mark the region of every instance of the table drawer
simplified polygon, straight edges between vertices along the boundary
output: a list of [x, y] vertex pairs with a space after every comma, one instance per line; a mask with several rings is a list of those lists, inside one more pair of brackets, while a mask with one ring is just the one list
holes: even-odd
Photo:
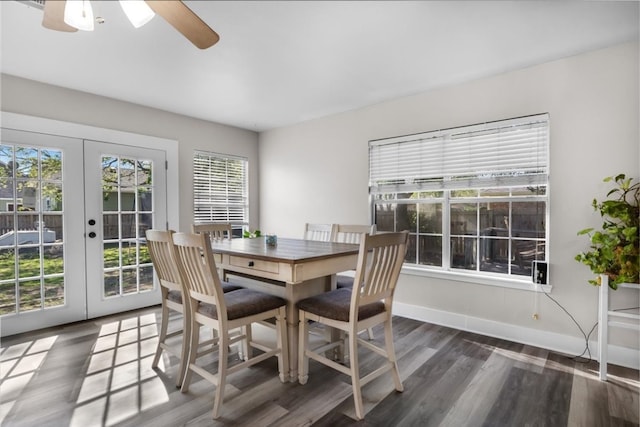
[[279, 272], [279, 263], [275, 262], [260, 260], [255, 260], [242, 257], [238, 257], [230, 256], [229, 260], [229, 264], [232, 266], [239, 267], [271, 273], [278, 274]]

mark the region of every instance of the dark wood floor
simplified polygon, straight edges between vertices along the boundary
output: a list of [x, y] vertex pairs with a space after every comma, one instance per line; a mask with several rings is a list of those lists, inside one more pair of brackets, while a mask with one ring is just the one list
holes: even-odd
[[[520, 344], [402, 318], [394, 318], [396, 350], [405, 390], [402, 394], [395, 392], [390, 376], [383, 376], [363, 388], [366, 419], [357, 423], [353, 418], [353, 403], [348, 378], [311, 360], [309, 382], [303, 386], [296, 383], [283, 384], [278, 380], [275, 358], [230, 376], [220, 420], [210, 419], [214, 386], [196, 376], [189, 393], [182, 394], [173, 384], [177, 360], [166, 355], [158, 371], [150, 368], [157, 337], [158, 309], [146, 309], [114, 316], [6, 338], [2, 341], [1, 358], [0, 423], [4, 426], [227, 426], [442, 426], [639, 426], [639, 371], [609, 365], [610, 381], [602, 382], [597, 379], [597, 362], [580, 363], [567, 356]], [[362, 352], [363, 369], [370, 369], [376, 357]]]

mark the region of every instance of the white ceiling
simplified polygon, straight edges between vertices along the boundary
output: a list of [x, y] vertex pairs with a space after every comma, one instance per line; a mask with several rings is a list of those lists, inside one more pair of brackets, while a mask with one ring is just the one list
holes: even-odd
[[140, 29], [133, 29], [116, 1], [92, 1], [95, 15], [107, 20], [93, 32], [61, 33], [42, 28], [42, 10], [13, 1], [2, 1], [0, 6], [1, 22], [1, 72], [256, 131], [279, 127], [489, 75], [499, 73], [639, 38], [639, 3], [635, 1], [373, 1], [298, 1], [225, 1], [184, 1], [188, 6], [221, 35], [221, 42], [206, 50], [197, 49], [159, 16]]

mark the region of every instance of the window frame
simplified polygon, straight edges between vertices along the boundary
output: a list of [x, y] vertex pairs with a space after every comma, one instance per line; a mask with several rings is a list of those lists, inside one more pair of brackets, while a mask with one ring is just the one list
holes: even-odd
[[[245, 157], [218, 153], [201, 150], [194, 150], [192, 159], [193, 175], [193, 222], [197, 224], [211, 222], [231, 223], [234, 236], [241, 237], [244, 230], [249, 228], [250, 209], [249, 200], [249, 160]], [[199, 193], [198, 185], [215, 185], [212, 173], [198, 177], [198, 157], [210, 164], [215, 161], [223, 161], [227, 165], [224, 188], [224, 196], [221, 191], [214, 192], [210, 191]], [[228, 165], [233, 162], [241, 165], [242, 174], [241, 185], [236, 185], [235, 201], [230, 200], [230, 186]], [[236, 192], [239, 187], [241, 195]], [[222, 213], [225, 209], [227, 214]]]
[[[393, 217], [394, 230], [398, 225], [398, 204], [416, 205], [416, 219], [421, 205], [434, 204], [440, 209], [441, 223], [440, 234], [432, 232], [421, 232], [418, 218], [410, 231], [414, 237], [412, 243], [416, 245], [414, 262], [404, 262], [403, 273], [414, 275], [457, 281], [536, 291], [551, 291], [551, 285], [536, 285], [530, 275], [513, 274], [513, 243], [520, 240], [533, 241], [536, 249], [540, 243], [544, 246], [544, 259], [538, 261], [549, 262], [550, 256], [549, 220], [550, 216], [549, 150], [550, 130], [549, 115], [546, 113], [523, 117], [404, 136], [369, 141], [369, 198], [372, 223], [378, 223], [378, 206], [382, 204], [393, 204], [394, 218]], [[391, 191], [380, 190], [372, 175], [372, 146], [388, 143], [401, 144], [405, 141], [415, 142], [421, 138], [429, 139], [440, 138], [442, 134], [451, 134], [463, 132], [468, 129], [489, 128], [506, 123], [525, 123], [529, 122], [543, 121], [544, 136], [538, 144], [544, 148], [543, 176], [527, 178], [524, 173], [519, 178], [515, 172], [511, 183], [507, 175], [505, 182], [501, 184], [501, 178], [494, 179], [493, 185], [482, 187], [479, 177], [470, 178], [468, 189], [477, 190], [473, 196], [454, 198], [451, 195], [457, 188], [446, 188], [447, 182], [440, 184], [429, 179], [423, 180], [415, 179], [414, 183], [427, 182], [427, 188], [403, 188], [402, 178], [389, 180], [392, 184]], [[472, 203], [476, 205], [477, 222], [475, 235], [470, 235], [477, 246], [485, 242], [507, 240], [508, 256], [506, 263], [508, 274], [482, 271], [480, 263], [480, 247], [476, 248], [475, 256], [476, 266], [474, 270], [456, 268], [452, 264], [451, 253], [453, 232], [450, 219], [452, 206], [456, 203]], [[537, 232], [543, 232], [543, 236], [525, 237], [515, 235], [512, 220], [514, 213], [514, 204], [518, 202], [544, 203], [544, 211], [538, 214], [544, 217], [544, 226]], [[491, 202], [507, 203], [509, 220], [508, 235], [502, 238], [483, 238], [481, 231], [481, 205]], [[441, 265], [420, 264], [419, 237], [428, 235], [441, 237]], [[495, 188], [508, 190], [508, 195], [498, 196], [482, 195], [481, 191]], [[514, 195], [515, 190], [525, 188], [533, 185], [539, 194], [527, 194], [521, 191]], [[439, 192], [441, 197], [419, 197], [413, 198], [414, 195], [435, 194]], [[526, 184], [527, 179], [531, 179], [531, 184]], [[378, 225], [379, 230], [386, 228]], [[545, 190], [539, 195], [541, 189]]]

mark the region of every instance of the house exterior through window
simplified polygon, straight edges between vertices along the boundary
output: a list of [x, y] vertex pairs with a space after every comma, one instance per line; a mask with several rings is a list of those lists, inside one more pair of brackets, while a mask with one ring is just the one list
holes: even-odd
[[548, 241], [548, 165], [549, 119], [547, 114], [531, 116], [392, 138], [369, 141], [370, 191], [373, 217], [379, 231], [394, 231], [409, 230], [410, 236], [405, 265], [421, 269], [526, 280], [524, 276], [531, 276], [532, 261], [545, 261]]
[[248, 160], [244, 158], [199, 151], [195, 151], [193, 161], [194, 223], [216, 222], [232, 224], [234, 235], [241, 236], [244, 229], [248, 227], [249, 221], [248, 174]]

